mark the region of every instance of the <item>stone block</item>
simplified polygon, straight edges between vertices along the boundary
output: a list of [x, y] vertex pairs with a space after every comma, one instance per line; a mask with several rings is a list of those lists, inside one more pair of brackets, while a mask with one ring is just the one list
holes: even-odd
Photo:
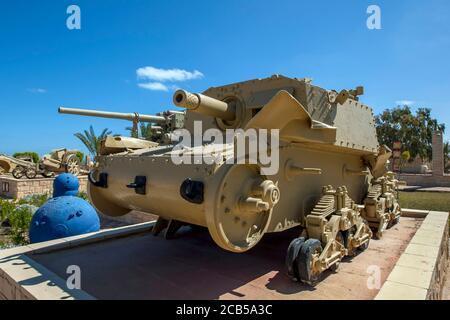
[[378, 294], [375, 299], [378, 300], [425, 300], [427, 297], [428, 291], [425, 289], [389, 281], [386, 281]]
[[389, 276], [387, 280], [388, 281], [394, 282], [410, 286], [422, 288], [428, 290], [430, 286], [433, 275], [433, 271], [428, 271], [421, 269], [407, 267], [396, 265], [395, 267]]
[[436, 259], [438, 257], [439, 253], [439, 247], [433, 247], [425, 245], [410, 243], [407, 248], [406, 247], [405, 253], [410, 254], [422, 256], [429, 257]]

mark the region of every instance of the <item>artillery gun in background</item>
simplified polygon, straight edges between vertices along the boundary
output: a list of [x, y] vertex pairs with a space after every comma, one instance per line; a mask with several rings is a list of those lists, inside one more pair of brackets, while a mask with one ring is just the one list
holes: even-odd
[[81, 166], [81, 162], [77, 154], [80, 151], [76, 150], [69, 150], [64, 148], [54, 150], [49, 154], [44, 155], [40, 162], [39, 161], [39, 166], [41, 173], [44, 177], [50, 177], [57, 173], [67, 172], [77, 176], [81, 174], [86, 173], [86, 170]]
[[48, 178], [53, 176], [57, 173], [66, 172], [76, 175], [83, 173], [87, 173], [88, 172], [81, 167], [80, 160], [77, 155], [78, 150], [68, 150], [64, 148], [54, 150], [49, 154], [44, 155], [42, 159], [36, 164], [31, 157], [20, 157], [16, 158], [3, 155], [0, 158], [1, 165], [6, 173], [11, 173], [15, 179], [22, 179], [24, 176], [29, 179], [34, 179], [38, 174]]
[[[340, 91], [328, 90], [312, 85], [309, 79], [294, 79], [276, 75], [265, 79], [257, 79], [208, 89], [203, 94], [195, 94], [182, 90], [176, 91], [172, 100], [176, 106], [187, 109], [183, 128], [194, 133], [194, 121], [201, 121], [203, 131], [216, 128], [225, 134], [225, 129], [279, 129], [280, 144], [278, 149], [280, 168], [276, 174], [264, 175], [262, 164], [239, 164], [234, 161], [234, 146], [210, 141], [180, 150], [171, 146], [161, 146], [99, 156], [95, 168], [89, 174], [88, 194], [94, 206], [105, 215], [122, 216], [136, 209], [160, 216], [152, 231], [155, 235], [165, 230], [165, 236], [170, 237], [182, 226], [187, 224], [207, 227], [215, 243], [227, 251], [239, 253], [252, 249], [266, 233], [279, 232], [299, 226], [299, 237], [292, 241], [287, 251], [286, 262], [288, 273], [292, 278], [313, 285], [324, 270], [336, 269], [343, 257], [366, 249], [372, 236], [371, 225], [379, 237], [388, 226], [398, 221], [400, 209], [395, 197], [396, 183], [395, 177], [387, 172], [385, 165], [390, 156], [390, 150], [378, 144], [372, 109], [358, 101], [364, 88]], [[222, 157], [211, 163], [174, 163], [171, 156], [182, 153], [188, 157], [204, 151], [205, 146], [212, 157], [219, 152]]]
[[38, 164], [35, 163], [32, 158], [28, 156], [12, 157], [5, 155], [0, 155], [0, 174], [6, 174], [11, 173], [15, 179], [21, 179], [24, 175], [31, 179], [35, 177], [38, 169]]

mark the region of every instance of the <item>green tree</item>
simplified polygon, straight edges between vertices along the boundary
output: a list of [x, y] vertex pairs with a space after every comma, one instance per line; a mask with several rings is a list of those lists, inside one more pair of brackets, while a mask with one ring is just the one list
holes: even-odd
[[78, 151], [77, 150], [76, 155], [80, 161], [80, 163], [83, 163], [84, 159], [84, 153], [80, 151]]
[[35, 163], [38, 163], [40, 159], [39, 155], [35, 152], [16, 152], [18, 153], [14, 153], [13, 156], [14, 158], [27, 157], [31, 157]]
[[411, 157], [410, 152], [406, 150], [407, 151], [403, 151], [401, 155], [400, 169], [400, 171], [402, 167], [409, 161], [410, 161]]
[[445, 131], [445, 124], [439, 124], [437, 120], [431, 117], [431, 109], [427, 108], [418, 108], [414, 115], [408, 106], [387, 109], [375, 117], [375, 121], [378, 137], [380, 144], [384, 144], [392, 148], [394, 141], [400, 141], [404, 150], [409, 150], [411, 159], [414, 159], [417, 155], [424, 159], [432, 160], [432, 135], [434, 131]]
[[93, 157], [97, 156], [99, 154], [100, 144], [101, 140], [112, 133], [108, 128], [103, 129], [103, 130], [100, 135], [96, 135], [92, 125], [91, 125], [89, 129], [90, 130], [84, 130], [84, 132], [82, 133], [75, 133], [74, 135], [85, 145], [89, 152]]
[[154, 132], [151, 128], [153, 124], [151, 123], [139, 123], [138, 133], [137, 137], [132, 127], [126, 127], [126, 131], [130, 131], [130, 136], [135, 138], [139, 138], [151, 141], [153, 141], [154, 133]]

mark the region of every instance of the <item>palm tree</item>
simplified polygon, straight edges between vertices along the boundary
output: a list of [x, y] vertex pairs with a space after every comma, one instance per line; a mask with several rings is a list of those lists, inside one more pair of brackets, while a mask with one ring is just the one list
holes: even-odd
[[151, 128], [153, 124], [151, 123], [139, 123], [139, 127], [137, 136], [135, 130], [133, 130], [133, 127], [126, 127], [126, 130], [130, 131], [131, 137], [138, 138], [139, 138], [152, 141], [152, 137], [154, 136], [153, 132]]
[[103, 129], [103, 130], [99, 136], [96, 136], [96, 135], [92, 126], [92, 124], [89, 129], [90, 130], [84, 130], [84, 132], [82, 133], [76, 133], [74, 134], [77, 138], [81, 140], [88, 150], [93, 157], [97, 156], [99, 154], [100, 144], [101, 140], [112, 133], [108, 128]]

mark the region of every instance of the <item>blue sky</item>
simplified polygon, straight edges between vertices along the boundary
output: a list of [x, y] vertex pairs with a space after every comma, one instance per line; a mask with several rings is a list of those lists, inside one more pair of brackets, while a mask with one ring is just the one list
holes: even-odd
[[[450, 0], [381, 1], [377, 0], [310, 1], [290, 0], [266, 1], [257, 0], [187, 1], [100, 0], [44, 1], [17, 0], [0, 2], [0, 153], [30, 150], [43, 154], [57, 147], [77, 148], [86, 151], [72, 134], [93, 124], [97, 132], [106, 127], [117, 133], [124, 133], [129, 123], [118, 120], [97, 119], [57, 114], [57, 106], [63, 106], [150, 114], [173, 108], [171, 101], [173, 86], [201, 92], [211, 86], [269, 76], [276, 73], [294, 77], [312, 77], [315, 84], [331, 89], [341, 89], [364, 85], [366, 92], [361, 100], [374, 108], [377, 113], [402, 101], [411, 101], [413, 108], [423, 106], [432, 108], [434, 116], [447, 125], [446, 139], [450, 139], [450, 65], [449, 61], [450, 43]], [[138, 78], [137, 69], [145, 67], [188, 70], [187, 81], [164, 82], [169, 91], [151, 90], [137, 86], [154, 80]], [[366, 28], [367, 8], [371, 3], [381, 7], [382, 30], [370, 30]], [[77, 4], [81, 9], [81, 30], [67, 30], [67, 6]]]

